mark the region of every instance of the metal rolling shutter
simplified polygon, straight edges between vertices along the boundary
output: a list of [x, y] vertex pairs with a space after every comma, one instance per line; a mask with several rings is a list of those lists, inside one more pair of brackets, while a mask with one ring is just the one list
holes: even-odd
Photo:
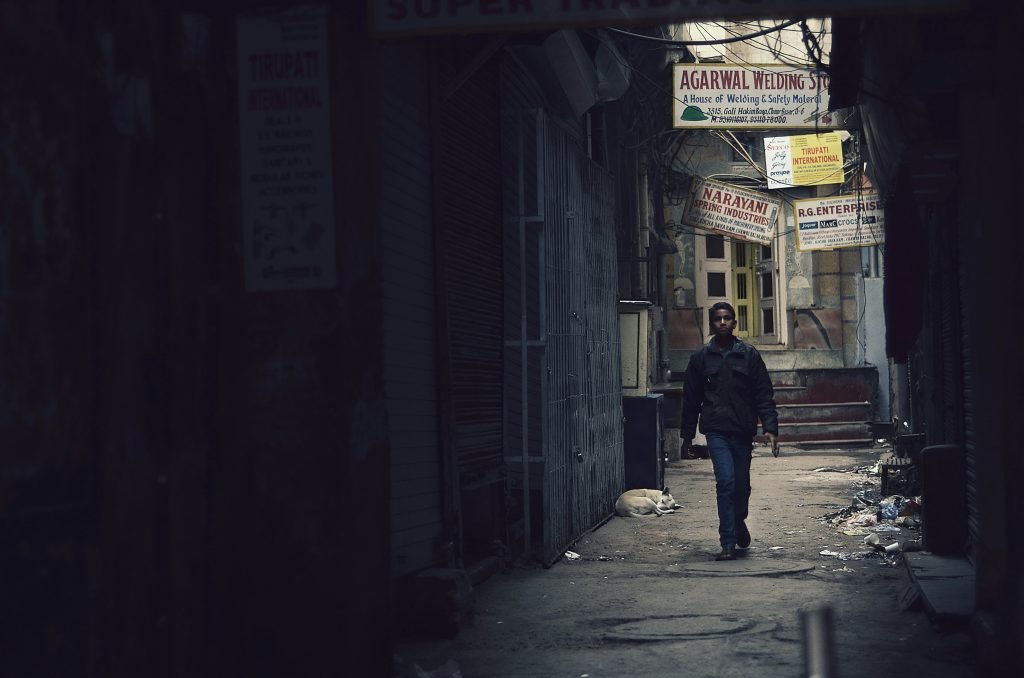
[[[444, 335], [447, 347], [446, 381], [453, 452], [463, 484], [499, 480], [503, 457], [502, 364], [503, 281], [500, 163], [500, 142], [497, 59], [492, 59], [478, 68], [439, 104], [437, 144], [437, 212], [442, 249]], [[452, 58], [440, 82], [452, 82], [452, 74], [465, 66], [466, 59]]]
[[[553, 562], [582, 534], [608, 516], [608, 508], [623, 485], [622, 395], [618, 325], [617, 261], [614, 226], [615, 185], [612, 176], [585, 156], [575, 139], [561, 126], [552, 124], [547, 127], [546, 181], [547, 213], [547, 309], [550, 349], [562, 359], [552, 365], [549, 383], [564, 378], [564, 400], [550, 397], [546, 403], [549, 434], [545, 452], [547, 463], [545, 495], [555, 509], [546, 516], [552, 528], [546, 536], [545, 562]], [[558, 434], [560, 430], [568, 431], [568, 439]]]
[[[960, 327], [961, 337], [960, 343], [962, 364], [963, 437], [966, 477], [967, 529], [968, 536], [967, 555], [972, 564], [977, 565], [980, 526], [978, 494], [976, 443], [976, 409], [975, 390], [970, 353], [971, 342], [969, 322], [962, 322]], [[961, 318], [967, 317], [964, 310], [968, 307], [966, 272], [965, 267], [959, 271], [959, 314]]]
[[604, 519], [623, 484], [622, 396], [618, 320], [617, 261], [614, 226], [615, 184], [611, 175], [588, 158], [581, 148], [579, 131], [544, 112], [538, 87], [516, 57], [509, 57], [502, 72], [505, 183], [507, 312], [506, 317], [506, 381], [510, 478], [523, 507], [525, 552], [547, 564], [554, 562], [575, 539]]
[[940, 219], [934, 236], [941, 249], [936, 254], [938, 260], [942, 262], [940, 269], [940, 290], [937, 296], [940, 307], [939, 327], [941, 347], [940, 364], [942, 395], [942, 419], [945, 423], [942, 441], [959, 444], [963, 441], [963, 414], [962, 410], [963, 388], [961, 382], [963, 353], [959, 318], [960, 314], [960, 287], [955, 224], [947, 224]]
[[386, 364], [384, 373], [391, 455], [390, 494], [399, 501], [391, 501], [392, 574], [406, 574], [435, 564], [437, 544], [443, 531], [438, 442], [435, 305], [431, 207], [430, 154], [427, 77], [422, 51], [406, 47], [393, 47], [379, 52], [381, 174], [380, 189], [383, 256], [383, 309]]

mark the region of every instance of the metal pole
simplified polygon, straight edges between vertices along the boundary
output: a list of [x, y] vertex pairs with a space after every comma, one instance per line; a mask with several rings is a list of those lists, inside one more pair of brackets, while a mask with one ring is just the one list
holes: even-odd
[[528, 348], [528, 319], [526, 286], [526, 244], [524, 146], [524, 126], [526, 122], [524, 114], [520, 113], [517, 116], [518, 144], [518, 208], [520, 295], [520, 329], [519, 334], [520, 366], [521, 448], [521, 458], [523, 478], [522, 496], [524, 516], [524, 556], [528, 561], [532, 556], [531, 548], [532, 544], [531, 522], [529, 441]]
[[807, 678], [838, 678], [838, 674], [833, 627], [833, 609], [828, 606], [820, 606], [800, 611], [803, 647], [804, 671], [803, 675]]

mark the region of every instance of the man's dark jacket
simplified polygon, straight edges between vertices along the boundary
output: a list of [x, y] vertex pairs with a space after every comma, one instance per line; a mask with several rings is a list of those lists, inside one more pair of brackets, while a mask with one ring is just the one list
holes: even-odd
[[700, 431], [728, 434], [756, 435], [758, 418], [760, 418], [764, 432], [778, 435], [778, 420], [773, 387], [765, 364], [757, 349], [735, 337], [731, 346], [723, 351], [714, 338], [691, 356], [684, 378], [681, 436], [683, 440], [691, 440], [695, 433], [699, 414], [700, 418]]

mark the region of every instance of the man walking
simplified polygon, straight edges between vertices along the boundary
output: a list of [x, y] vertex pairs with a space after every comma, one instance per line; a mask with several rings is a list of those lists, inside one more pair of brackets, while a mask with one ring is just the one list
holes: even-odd
[[715, 474], [721, 550], [715, 560], [735, 560], [735, 547], [747, 548], [751, 539], [745, 523], [748, 512], [752, 443], [760, 419], [764, 433], [771, 445], [773, 456], [778, 457], [778, 420], [773, 388], [763, 359], [753, 346], [735, 337], [736, 317], [734, 308], [726, 302], [717, 302], [710, 309], [711, 340], [691, 356], [684, 379], [681, 433], [685, 457], [700, 419], [700, 431], [705, 434]]

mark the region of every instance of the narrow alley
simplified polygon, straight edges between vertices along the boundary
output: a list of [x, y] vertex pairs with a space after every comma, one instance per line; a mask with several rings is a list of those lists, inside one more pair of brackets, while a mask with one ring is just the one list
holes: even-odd
[[[1024, 354], [1016, 344], [1012, 300], [1024, 295], [1017, 159], [1024, 60], [1020, 56], [1024, 4], [969, 0], [375, 0], [331, 3], [290, 0], [13, 0], [0, 11], [0, 603], [0, 678], [452, 678], [654, 676], [1024, 677], [1024, 502], [1020, 420]], [[690, 452], [713, 448], [723, 484], [745, 488], [748, 442], [755, 441], [749, 547], [722, 497], [726, 528], [719, 543], [713, 463]], [[669, 486], [679, 509], [653, 518], [618, 518], [613, 508], [624, 491]], [[807, 647], [833, 649], [837, 671], [808, 671]], [[806, 643], [809, 615], [815, 629], [834, 642]]]
[[858, 493], [869, 501], [879, 498], [878, 462], [885, 448], [803, 450], [785, 446], [776, 460], [765, 447], [754, 448], [749, 526], [754, 540], [744, 557], [732, 562], [714, 562], [718, 546], [713, 473], [709, 459], [675, 460], [666, 470], [666, 483], [682, 508], [667, 516], [610, 519], [573, 546], [569, 554], [550, 568], [511, 568], [492, 576], [474, 589], [472, 605], [455, 640], [400, 644], [395, 650], [405, 663], [405, 675], [443, 677], [607, 677], [655, 675], [699, 677], [740, 676], [775, 677], [805, 675], [800, 611], [824, 604], [833, 608], [836, 659], [840, 676], [904, 677], [913, 675], [946, 678], [971, 675], [970, 638], [964, 629], [934, 625], [916, 597], [902, 554], [886, 555], [863, 542], [877, 526], [881, 544], [912, 543], [920, 539], [919, 529], [891, 525], [850, 527], [841, 510], [853, 506]]

